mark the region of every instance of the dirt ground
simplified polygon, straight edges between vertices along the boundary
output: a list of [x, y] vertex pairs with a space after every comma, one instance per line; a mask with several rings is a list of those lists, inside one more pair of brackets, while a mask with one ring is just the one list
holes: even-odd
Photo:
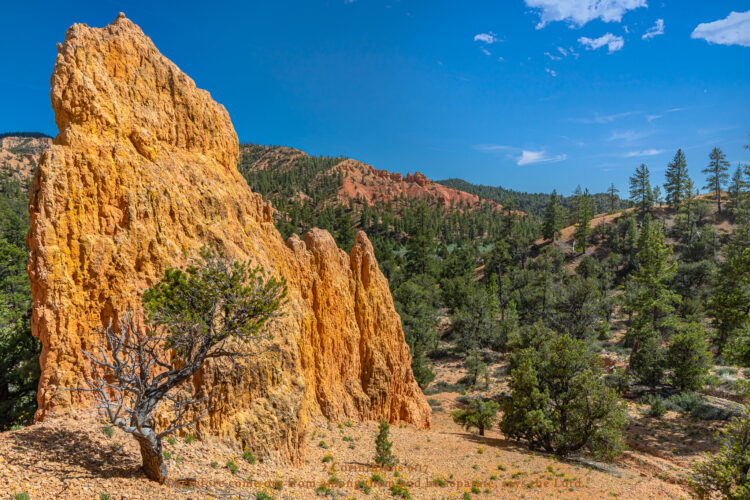
[[[700, 451], [713, 450], [712, 427], [703, 422], [691, 422], [671, 412], [659, 420], [646, 417], [633, 405], [626, 437], [630, 449], [613, 464], [587, 464], [577, 459], [564, 460], [530, 451], [521, 444], [505, 439], [494, 427], [483, 436], [468, 432], [453, 423], [449, 413], [458, 406], [458, 392], [440, 392], [427, 397], [434, 411], [432, 429], [424, 430], [392, 424], [390, 435], [399, 464], [393, 470], [378, 470], [373, 461], [377, 423], [328, 422], [320, 418], [310, 431], [304, 463], [291, 465], [256, 462], [252, 464], [242, 458], [241, 451], [221, 442], [186, 442], [183, 436], [166, 445], [170, 478], [196, 481], [192, 486], [172, 484], [159, 485], [146, 479], [140, 469], [140, 457], [134, 440], [118, 429], [109, 438], [93, 415], [81, 415], [78, 420], [55, 420], [0, 434], [0, 492], [9, 495], [26, 491], [32, 499], [124, 499], [273, 498], [277, 499], [338, 498], [393, 498], [391, 487], [402, 479], [413, 499], [488, 498], [593, 498], [674, 499], [691, 497], [687, 481], [692, 462], [700, 457]], [[438, 363], [436, 381], [452, 385], [465, 374], [459, 361], [445, 361]], [[508, 388], [502, 376], [486, 393], [495, 393]], [[490, 366], [494, 373], [503, 374], [503, 362]], [[372, 481], [373, 474], [380, 475], [384, 484]], [[227, 467], [230, 461], [238, 468], [235, 474]], [[371, 489], [367, 494], [358, 484], [365, 484]], [[270, 497], [256, 496], [263, 491]]]

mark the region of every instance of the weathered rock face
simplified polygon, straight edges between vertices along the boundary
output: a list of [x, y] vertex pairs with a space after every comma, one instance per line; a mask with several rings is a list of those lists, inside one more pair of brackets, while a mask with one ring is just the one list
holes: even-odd
[[385, 278], [380, 272], [366, 234], [359, 233], [350, 256], [340, 250], [327, 232], [313, 229], [302, 240], [294, 235], [285, 244], [271, 221], [271, 207], [251, 191], [237, 170], [238, 140], [226, 110], [168, 60], [138, 28], [122, 15], [102, 30], [76, 24], [68, 30], [64, 44], [60, 44], [50, 90], [59, 133], [52, 147], [43, 153], [30, 192], [29, 272], [34, 300], [32, 331], [43, 342], [38, 418], [92, 404], [86, 394], [59, 389], [81, 386], [92, 368], [80, 350], [91, 351], [101, 340], [91, 330], [112, 320], [127, 307], [139, 312], [141, 291], [158, 281], [166, 268], [181, 265], [202, 246], [210, 243], [235, 259], [248, 259], [287, 279], [290, 297], [284, 316], [273, 326], [275, 337], [239, 367], [212, 363], [192, 379], [194, 393], [215, 393], [214, 407], [202, 424], [202, 431], [236, 440], [265, 457], [298, 460], [308, 418], [322, 414], [330, 419], [385, 419], [429, 426], [431, 414], [410, 370], [410, 356]]

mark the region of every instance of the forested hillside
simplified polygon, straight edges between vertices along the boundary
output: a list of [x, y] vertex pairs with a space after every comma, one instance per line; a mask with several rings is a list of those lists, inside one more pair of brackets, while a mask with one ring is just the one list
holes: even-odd
[[[504, 205], [512, 205], [518, 210], [538, 216], [543, 214], [550, 200], [550, 193], [530, 193], [497, 187], [473, 184], [457, 178], [435, 181], [439, 183], [456, 189], [475, 194], [484, 199], [491, 200]], [[614, 190], [607, 193], [594, 193], [592, 197], [596, 213], [601, 213], [628, 207], [628, 201], [618, 196], [619, 191]], [[561, 206], [569, 210], [574, 206], [575, 196], [565, 197], [561, 196], [559, 200]]]
[[[652, 184], [647, 167], [639, 167], [633, 177], [629, 201], [621, 201], [614, 188], [609, 194], [592, 195], [579, 188], [572, 197], [512, 192], [496, 188], [476, 187], [458, 180], [450, 184], [508, 203], [510, 195], [529, 216], [492, 209], [488, 203], [478, 210], [452, 209], [408, 199], [399, 203], [369, 206], [366, 202], [330, 203], [344, 179], [332, 167], [340, 159], [304, 157], [282, 162], [283, 168], [244, 172], [252, 188], [270, 199], [278, 210], [277, 223], [284, 236], [317, 226], [331, 230], [342, 248], [349, 249], [355, 228], [364, 229], [372, 239], [402, 316], [421, 384], [426, 387], [432, 378], [428, 356], [437, 347], [440, 311], [450, 316], [450, 326], [441, 338], [454, 341], [459, 351], [468, 355], [476, 349], [506, 350], [526, 345], [543, 332], [559, 332], [587, 342], [607, 340], [623, 327], [627, 332], [616, 347], [631, 357], [630, 370], [639, 382], [666, 383], [665, 343], [680, 331], [706, 331], [714, 355], [723, 361], [740, 359], [737, 327], [727, 334], [715, 295], [724, 288], [717, 285], [727, 260], [746, 243], [744, 196], [747, 186], [740, 171], [722, 210], [697, 196], [680, 151], [669, 170], [680, 169], [680, 179], [663, 187], [670, 205], [661, 207], [661, 188]], [[591, 229], [591, 220], [602, 209], [619, 211], [624, 205], [637, 207]], [[743, 325], [748, 312], [741, 307], [735, 311]], [[560, 232], [571, 233], [570, 241], [558, 241]], [[652, 320], [641, 322], [647, 309]], [[570, 232], [562, 229], [572, 223]]]
[[13, 170], [6, 165], [0, 170], [0, 431], [14, 424], [30, 423], [36, 408], [36, 392], [39, 375], [39, 362], [40, 344], [37, 339], [31, 336], [30, 322], [32, 302], [28, 277], [26, 273], [27, 249], [25, 240], [28, 229], [28, 189], [29, 179], [21, 181]]
[[[484, 432], [502, 406], [500, 428], [505, 436], [525, 442], [530, 448], [563, 455], [582, 450], [601, 460], [612, 460], [630, 446], [641, 464], [670, 450], [669, 466], [679, 471], [669, 479], [704, 492], [748, 487], [742, 479], [728, 479], [744, 462], [726, 453], [746, 453], [747, 448], [723, 452], [697, 469], [690, 484], [684, 472], [699, 449], [714, 449], [710, 430], [733, 418], [729, 432], [745, 432], [750, 420], [739, 404], [746, 395], [748, 372], [739, 369], [750, 365], [750, 190], [748, 166], [738, 167], [730, 181], [724, 153], [715, 148], [700, 167], [709, 180], [704, 196], [693, 183], [681, 150], [668, 165], [665, 185], [654, 185], [647, 165], [638, 166], [630, 180], [629, 200], [621, 200], [613, 185], [606, 194], [593, 195], [579, 187], [571, 197], [521, 193], [451, 181], [445, 183], [506, 205], [500, 212], [488, 201], [471, 210], [406, 199], [372, 206], [355, 198], [345, 203], [331, 203], [344, 178], [329, 167], [338, 159], [306, 158], [286, 161], [277, 172], [269, 163], [262, 172], [244, 172], [251, 186], [269, 198], [278, 209], [277, 224], [285, 236], [318, 225], [332, 230], [341, 246], [348, 250], [355, 227], [366, 231], [374, 243], [380, 264], [389, 281], [412, 355], [414, 375], [427, 394], [458, 392], [471, 395], [452, 416], [457, 423]], [[464, 376], [457, 379], [445, 370], [457, 361]], [[677, 424], [660, 420], [671, 411]], [[691, 430], [674, 434], [674, 424]], [[432, 400], [438, 410], [445, 399]], [[655, 438], [644, 443], [644, 432]]]

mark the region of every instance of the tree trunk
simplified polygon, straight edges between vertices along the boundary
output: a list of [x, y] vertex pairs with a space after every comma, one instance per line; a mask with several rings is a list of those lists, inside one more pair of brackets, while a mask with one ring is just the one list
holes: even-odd
[[163, 459], [161, 441], [157, 439], [152, 430], [148, 436], [135, 436], [139, 444], [143, 463], [142, 466], [144, 472], [149, 479], [162, 483], [167, 479], [167, 468]]
[[480, 426], [479, 429], [479, 434], [480, 436], [484, 436], [485, 434], [485, 428], [482, 426]]

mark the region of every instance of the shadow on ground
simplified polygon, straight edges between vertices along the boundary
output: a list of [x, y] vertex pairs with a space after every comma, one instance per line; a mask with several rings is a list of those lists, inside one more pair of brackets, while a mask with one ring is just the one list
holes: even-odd
[[[37, 472], [44, 472], [44, 466], [37, 465], [38, 458], [44, 456], [45, 467], [49, 467], [50, 462], [61, 465], [48, 473], [62, 476], [64, 480], [119, 477], [135, 479], [145, 477], [141, 469], [141, 463], [122, 452], [121, 444], [106, 438], [102, 433], [102, 438], [92, 437], [90, 433], [77, 430], [67, 430], [61, 426], [52, 428], [48, 427], [33, 426], [9, 433], [6, 438], [16, 452], [24, 458], [12, 465], [21, 466]], [[59, 496], [62, 492], [54, 493]]]

